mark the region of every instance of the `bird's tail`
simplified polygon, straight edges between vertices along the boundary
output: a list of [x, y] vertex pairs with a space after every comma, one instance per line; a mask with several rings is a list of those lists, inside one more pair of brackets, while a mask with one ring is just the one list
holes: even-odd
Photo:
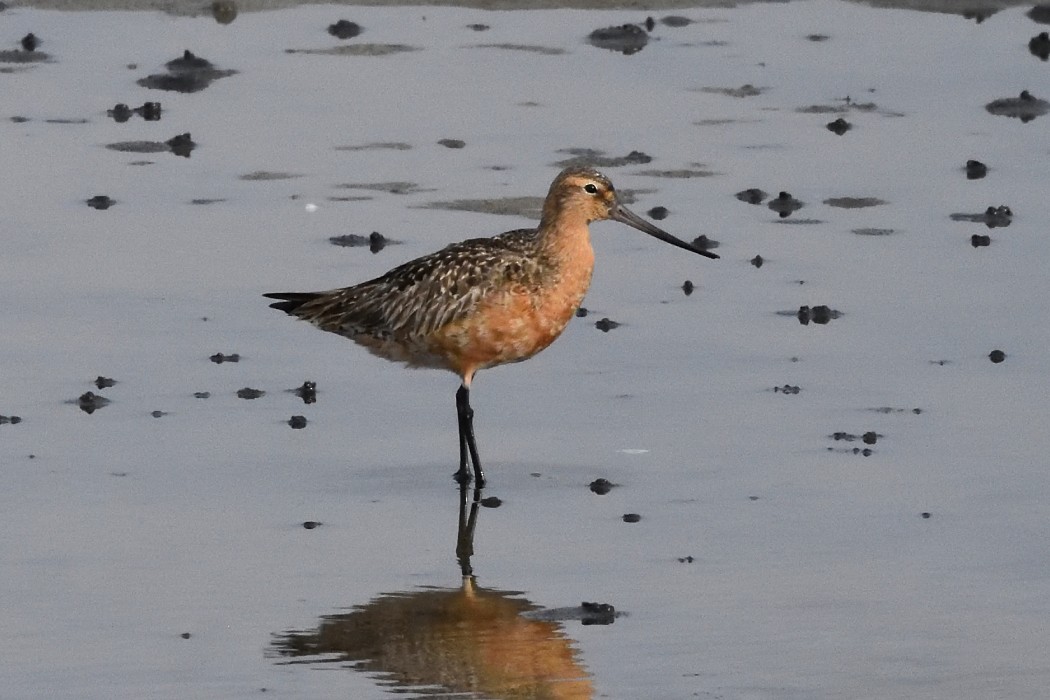
[[270, 304], [270, 307], [287, 313], [296, 317], [301, 306], [317, 298], [321, 294], [309, 292], [277, 292], [263, 294], [265, 298], [277, 299], [281, 301]]

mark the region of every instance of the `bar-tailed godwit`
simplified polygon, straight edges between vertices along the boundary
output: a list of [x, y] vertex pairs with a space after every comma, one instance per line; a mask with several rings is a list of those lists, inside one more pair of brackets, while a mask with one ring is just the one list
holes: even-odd
[[470, 480], [469, 461], [478, 487], [485, 481], [476, 443], [468, 391], [477, 370], [528, 359], [551, 344], [560, 335], [580, 305], [589, 286], [595, 261], [587, 225], [598, 220], [620, 221], [658, 239], [709, 258], [719, 256], [678, 239], [628, 210], [619, 200], [610, 179], [592, 168], [570, 167], [556, 176], [546, 197], [538, 227], [511, 231], [491, 237], [465, 240], [396, 267], [380, 277], [348, 287], [318, 292], [280, 292], [263, 295], [278, 300], [270, 306], [307, 321], [324, 330], [349, 338], [377, 356], [413, 367], [442, 368], [456, 373], [462, 380], [456, 395], [461, 463], [455, 477], [462, 483]]

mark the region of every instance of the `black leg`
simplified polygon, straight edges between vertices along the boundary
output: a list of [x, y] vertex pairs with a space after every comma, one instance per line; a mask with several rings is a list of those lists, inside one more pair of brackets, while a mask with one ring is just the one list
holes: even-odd
[[457, 391], [456, 400], [458, 425], [459, 447], [460, 458], [458, 471], [454, 475], [455, 480], [462, 485], [469, 483], [472, 477], [468, 469], [469, 461], [469, 452], [467, 444], [464, 407], [463, 386]]
[[459, 445], [459, 467], [454, 476], [455, 480], [464, 486], [470, 482], [472, 477], [468, 469], [469, 458], [468, 453], [468, 449], [465, 434], [463, 416], [459, 406], [459, 396], [457, 392], [457, 407], [458, 423]]
[[485, 479], [478, 454], [473, 425], [473, 411], [469, 403], [469, 388], [465, 385], [461, 385], [456, 395], [456, 399], [460, 444], [460, 466], [455, 475], [456, 480], [462, 483], [468, 482], [471, 477], [468, 471], [468, 461], [473, 463], [474, 476], [478, 489], [484, 485]]

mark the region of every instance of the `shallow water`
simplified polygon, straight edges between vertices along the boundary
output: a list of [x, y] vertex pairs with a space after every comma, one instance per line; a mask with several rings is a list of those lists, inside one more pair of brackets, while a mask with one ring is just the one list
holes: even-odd
[[[1046, 123], [990, 114], [992, 100], [1049, 94], [1046, 64], [1027, 50], [1040, 28], [1018, 7], [982, 19], [818, 1], [675, 11], [693, 21], [682, 27], [657, 22], [644, 49], [629, 56], [588, 45], [592, 30], [646, 19], [634, 10], [493, 12], [453, 8], [305, 7], [241, 14], [231, 23], [153, 13], [3, 10], [4, 49], [33, 31], [47, 60], [0, 63], [1, 210], [0, 415], [22, 419], [1, 425], [0, 685], [8, 698], [387, 697], [392, 691], [510, 697], [509, 687], [483, 682], [497, 666], [536, 680], [532, 697], [690, 698], [1038, 698], [1050, 684], [1048, 532], [1047, 273]], [[609, 222], [593, 226], [598, 264], [586, 308], [553, 347], [525, 364], [480, 373], [472, 393], [479, 441], [499, 507], [478, 509], [471, 564], [481, 595], [460, 591], [453, 376], [404, 370], [269, 309], [261, 292], [349, 285], [455, 240], [520, 227], [572, 149], [595, 149], [613, 160], [607, 171], [639, 213], [666, 206], [662, 227], [687, 240], [702, 234], [720, 242], [721, 261], [702, 260]], [[394, 656], [288, 659], [281, 644], [357, 613], [384, 621], [418, 614], [393, 603], [447, 597], [466, 636], [422, 623], [402, 634], [426, 660], [420, 673]], [[137, 84], [189, 50], [230, 74], [191, 94], [152, 90]], [[612, 604], [621, 613], [612, 624], [586, 625], [570, 614], [531, 619], [519, 610], [576, 608], [583, 601]], [[786, 217], [733, 196], [747, 188], [788, 192], [804, 204]], [[161, 143], [186, 132], [197, 145], [189, 157], [106, 148], [123, 142]], [[379, 250], [331, 245], [330, 237], [377, 232], [400, 243]], [[114, 122], [106, 110], [161, 101], [161, 120]], [[1005, 228], [951, 218], [1003, 205], [1013, 213]], [[341, 17], [361, 23], [363, 34], [342, 42], [324, 30]], [[799, 323], [799, 306], [839, 311], [826, 323]], [[89, 415], [74, 404], [89, 389], [112, 401]], [[314, 405], [289, 392], [307, 379], [319, 385]], [[968, 158], [988, 164], [984, 179], [966, 179]], [[587, 488], [597, 476], [619, 485], [602, 497]], [[368, 643], [397, 644], [381, 623]], [[840, 116], [853, 126], [840, 136], [824, 126]], [[98, 194], [116, 201], [104, 211], [85, 204]], [[593, 324], [603, 316], [623, 324], [603, 334]], [[235, 396], [245, 386], [267, 392], [254, 400]], [[240, 354], [239, 362], [210, 362], [217, 352]]]

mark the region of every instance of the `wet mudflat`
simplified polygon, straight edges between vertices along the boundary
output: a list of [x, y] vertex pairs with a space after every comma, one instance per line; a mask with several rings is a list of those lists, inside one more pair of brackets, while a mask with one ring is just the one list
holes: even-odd
[[[821, 1], [643, 14], [623, 10], [491, 12], [472, 9], [312, 7], [200, 17], [8, 8], [0, 13], [0, 135], [4, 156], [0, 326], [0, 565], [0, 677], [6, 698], [381, 698], [399, 692], [487, 697], [930, 698], [1038, 697], [1046, 689], [1050, 571], [1044, 552], [1050, 524], [1047, 277], [1047, 65], [1034, 48], [1042, 28], [1020, 6], [977, 18]], [[263, 291], [326, 289], [364, 280], [458, 239], [527, 226], [555, 172], [573, 157], [598, 161], [640, 214], [662, 206], [660, 226], [688, 241], [704, 234], [723, 259], [703, 261], [612, 223], [594, 225], [597, 270], [581, 316], [551, 348], [525, 364], [479, 373], [472, 391], [479, 444], [491, 484], [460, 504], [452, 374], [405, 370], [267, 308]], [[153, 104], [160, 119], [114, 119], [114, 106]], [[173, 158], [172, 137], [186, 134], [194, 148]], [[988, 166], [982, 177], [968, 178], [969, 160]], [[476, 574], [476, 587], [460, 588], [463, 570]]]

